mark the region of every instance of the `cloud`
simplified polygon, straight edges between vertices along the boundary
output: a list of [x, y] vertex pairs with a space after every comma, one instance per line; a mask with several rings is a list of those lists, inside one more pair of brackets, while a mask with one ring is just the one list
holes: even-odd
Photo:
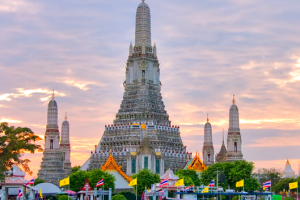
[[89, 89], [87, 86], [89, 83], [76, 82], [73, 80], [68, 80], [64, 82], [67, 84], [73, 86], [85, 91]]
[[2, 118], [0, 121], [0, 123], [4, 122], [11, 123], [22, 123], [22, 121], [21, 120], [17, 120], [13, 119]]
[[[11, 100], [11, 98], [29, 97], [30, 97], [34, 94], [40, 93], [41, 94], [51, 94], [54, 92], [46, 89], [32, 89], [26, 90], [22, 88], [17, 88], [17, 91], [20, 93], [8, 93], [0, 95], [0, 100], [12, 101]], [[60, 96], [66, 96], [64, 95], [66, 94], [55, 91], [55, 95]], [[52, 95], [47, 96], [49, 97], [41, 98], [41, 101], [45, 101], [49, 99], [51, 96]]]
[[25, 1], [21, 0], [2, 0], [0, 7], [0, 14], [1, 12], [8, 13], [23, 12], [30, 13], [34, 13], [38, 11], [38, 9], [37, 5], [30, 2]]

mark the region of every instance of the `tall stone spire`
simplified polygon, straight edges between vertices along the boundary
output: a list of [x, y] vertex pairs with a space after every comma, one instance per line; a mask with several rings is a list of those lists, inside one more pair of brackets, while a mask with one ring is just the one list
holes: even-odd
[[[92, 151], [89, 162], [82, 167], [82, 169], [91, 169], [98, 168], [105, 162], [108, 157], [107, 152], [112, 149], [117, 163], [122, 166], [122, 170], [129, 176], [136, 173], [143, 168], [149, 169], [153, 172], [159, 174], [164, 173], [164, 169], [176, 170], [184, 167], [186, 163], [186, 158], [191, 155], [186, 153], [186, 148], [183, 144], [180, 134], [179, 126], [172, 126], [163, 101], [161, 92], [160, 69], [160, 65], [157, 58], [156, 45], [151, 47], [151, 29], [150, 10], [148, 5], [143, 1], [138, 6], [136, 12], [136, 19], [135, 42], [134, 46], [129, 48], [129, 55], [126, 64], [126, 79], [123, 83], [124, 88], [124, 92], [120, 107], [112, 124], [105, 126], [105, 130], [103, 135], [95, 150]], [[146, 143], [143, 141], [147, 141], [148, 148], [146, 148]], [[116, 129], [119, 134], [116, 135]]]
[[69, 122], [67, 120], [67, 113], [65, 113], [65, 119], [62, 124], [61, 133], [61, 144], [70, 144], [69, 137]]
[[214, 162], [214, 151], [212, 137], [212, 128], [210, 122], [209, 124], [209, 119], [207, 115], [207, 122], [204, 127], [204, 135], [203, 152], [202, 150], [203, 156], [203, 161], [204, 165], [212, 165]]
[[53, 94], [52, 94], [50, 102], [48, 103], [47, 120], [47, 129], [58, 129], [58, 109], [57, 104], [55, 100], [55, 96], [54, 91], [53, 89]]
[[216, 156], [215, 158], [215, 162], [225, 162], [226, 160], [227, 151], [225, 146], [224, 137], [224, 128], [223, 130], [223, 134], [222, 145], [220, 151]]
[[136, 12], [136, 19], [135, 38], [135, 46], [142, 46], [142, 43], [145, 42], [145, 46], [151, 46], [151, 28], [150, 9], [149, 7], [143, 0], [139, 5]]
[[59, 149], [59, 144], [60, 136], [58, 128], [58, 108], [56, 100], [55, 102], [55, 98], [54, 89], [53, 92], [51, 99], [48, 104], [47, 117], [47, 122], [45, 138], [45, 149]]
[[240, 130], [239, 125], [239, 113], [238, 108], [236, 105], [235, 96], [233, 95], [232, 105], [231, 106], [229, 112], [229, 126], [227, 140], [227, 156], [226, 160], [229, 161], [231, 161], [242, 160], [243, 158], [241, 147], [241, 143], [242, 143]]
[[72, 171], [71, 167], [70, 154], [70, 148], [69, 131], [69, 122], [67, 120], [67, 112], [65, 115], [65, 119], [62, 124], [61, 133], [61, 139], [60, 148], [63, 153], [64, 159], [64, 169], [66, 173], [66, 174], [70, 174]]
[[60, 148], [60, 135], [58, 127], [57, 117], [58, 113], [58, 108], [57, 103], [54, 98], [55, 98], [54, 92], [53, 90], [52, 98], [48, 104], [47, 119], [47, 123], [45, 135], [44, 139], [45, 141], [45, 146], [42, 160], [40, 168], [38, 172], [38, 177], [48, 182], [54, 183], [54, 184], [58, 185], [60, 179], [67, 177], [64, 170], [63, 158], [63, 154]]

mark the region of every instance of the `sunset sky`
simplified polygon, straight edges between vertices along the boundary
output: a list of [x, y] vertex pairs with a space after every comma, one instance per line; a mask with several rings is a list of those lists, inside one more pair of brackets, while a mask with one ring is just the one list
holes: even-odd
[[[255, 162], [256, 169], [274, 167], [283, 170], [287, 158], [290, 162], [298, 175], [298, 161], [300, 157], [300, 6], [299, 0], [284, 1], [280, 0], [254, 0], [250, 1], [232, 0], [187, 1], [177, 0], [145, 0], [151, 11], [152, 33], [152, 43], [156, 43], [160, 63], [163, 100], [172, 123], [180, 126], [183, 142], [189, 152], [202, 151], [204, 128], [207, 113], [213, 128], [213, 140], [215, 153], [219, 152], [222, 141], [222, 127], [227, 135], [228, 119], [233, 93], [236, 96], [236, 104], [239, 108], [242, 139], [242, 150], [245, 160]], [[81, 165], [88, 159], [90, 152], [100, 140], [103, 133], [105, 124], [111, 124], [120, 106], [124, 89], [122, 84], [125, 79], [125, 64], [128, 58], [130, 42], [134, 42], [135, 22], [135, 13], [140, 0], [93, 0], [89, 1], [73, 0], [30, 0], [2, 0], [0, 4], [0, 122], [9, 122], [10, 125], [30, 127], [34, 132], [42, 137], [45, 133], [47, 105], [54, 88], [59, 110], [59, 126], [62, 122], [67, 111], [71, 130], [71, 154], [72, 166]], [[35, 177], [40, 165], [42, 153], [23, 155], [33, 161], [30, 165]]]

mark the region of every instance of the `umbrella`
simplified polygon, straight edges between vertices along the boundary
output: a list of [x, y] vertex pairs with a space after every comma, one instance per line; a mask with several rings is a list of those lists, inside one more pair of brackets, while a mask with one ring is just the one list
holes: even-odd
[[69, 190], [68, 190], [64, 191], [64, 192], [70, 195], [77, 195], [77, 193], [73, 191]]

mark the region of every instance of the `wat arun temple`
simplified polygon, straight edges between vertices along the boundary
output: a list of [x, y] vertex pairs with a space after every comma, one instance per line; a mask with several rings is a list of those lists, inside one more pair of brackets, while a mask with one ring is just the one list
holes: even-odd
[[[187, 152], [181, 138], [180, 127], [172, 124], [166, 110], [162, 99], [160, 73], [161, 68], [158, 58], [156, 45], [151, 43], [151, 25], [150, 8], [143, 0], [138, 6], [136, 11], [135, 44], [129, 46], [129, 55], [126, 64], [126, 79], [123, 84], [124, 86], [124, 93], [120, 108], [117, 113], [116, 117], [111, 125], [106, 125], [104, 133], [97, 147], [91, 153], [90, 157], [81, 169], [88, 170], [98, 168], [105, 163], [111, 152], [116, 161], [121, 167], [122, 171], [129, 176], [136, 173], [142, 169], [149, 169], [154, 173], [162, 174], [168, 169], [175, 171], [179, 169], [184, 169], [193, 154]], [[227, 139], [228, 151], [223, 147], [217, 157], [221, 161], [227, 161], [242, 160], [241, 145], [241, 138], [239, 126], [239, 118], [238, 109], [233, 99], [233, 103], [230, 109], [230, 126]], [[208, 119], [205, 125], [203, 151], [203, 161], [204, 165], [210, 165], [214, 163], [214, 152], [212, 138], [212, 129]]]
[[[189, 169], [197, 165], [202, 170], [216, 162], [235, 161], [243, 159], [241, 147], [242, 143], [239, 125], [239, 114], [234, 97], [229, 112], [229, 126], [227, 138], [227, 148], [225, 147], [224, 138], [220, 152], [215, 155], [212, 138], [212, 127], [207, 116], [207, 122], [204, 127], [204, 140], [202, 152], [203, 162], [198, 154], [192, 159], [192, 152], [188, 153], [181, 139], [180, 127], [172, 124], [165, 108], [161, 93], [160, 64], [158, 60], [157, 49], [156, 44], [152, 45], [151, 38], [151, 25], [150, 8], [143, 0], [138, 6], [136, 13], [135, 40], [134, 45], [130, 44], [129, 49], [129, 55], [126, 64], [126, 79], [123, 83], [124, 89], [123, 99], [115, 118], [110, 125], [105, 125], [105, 130], [101, 139], [92, 151], [88, 159], [81, 168], [81, 170], [102, 169], [108, 167], [107, 161], [111, 160], [119, 171], [126, 179], [142, 169], [148, 169], [155, 173], [162, 175], [167, 170]], [[53, 183], [54, 177], [65, 178], [70, 172], [70, 161], [69, 124], [63, 126], [61, 143], [59, 145], [59, 133], [57, 123], [57, 104], [53, 98], [48, 105], [48, 123], [45, 136], [45, 149], [42, 164], [38, 176]]]

